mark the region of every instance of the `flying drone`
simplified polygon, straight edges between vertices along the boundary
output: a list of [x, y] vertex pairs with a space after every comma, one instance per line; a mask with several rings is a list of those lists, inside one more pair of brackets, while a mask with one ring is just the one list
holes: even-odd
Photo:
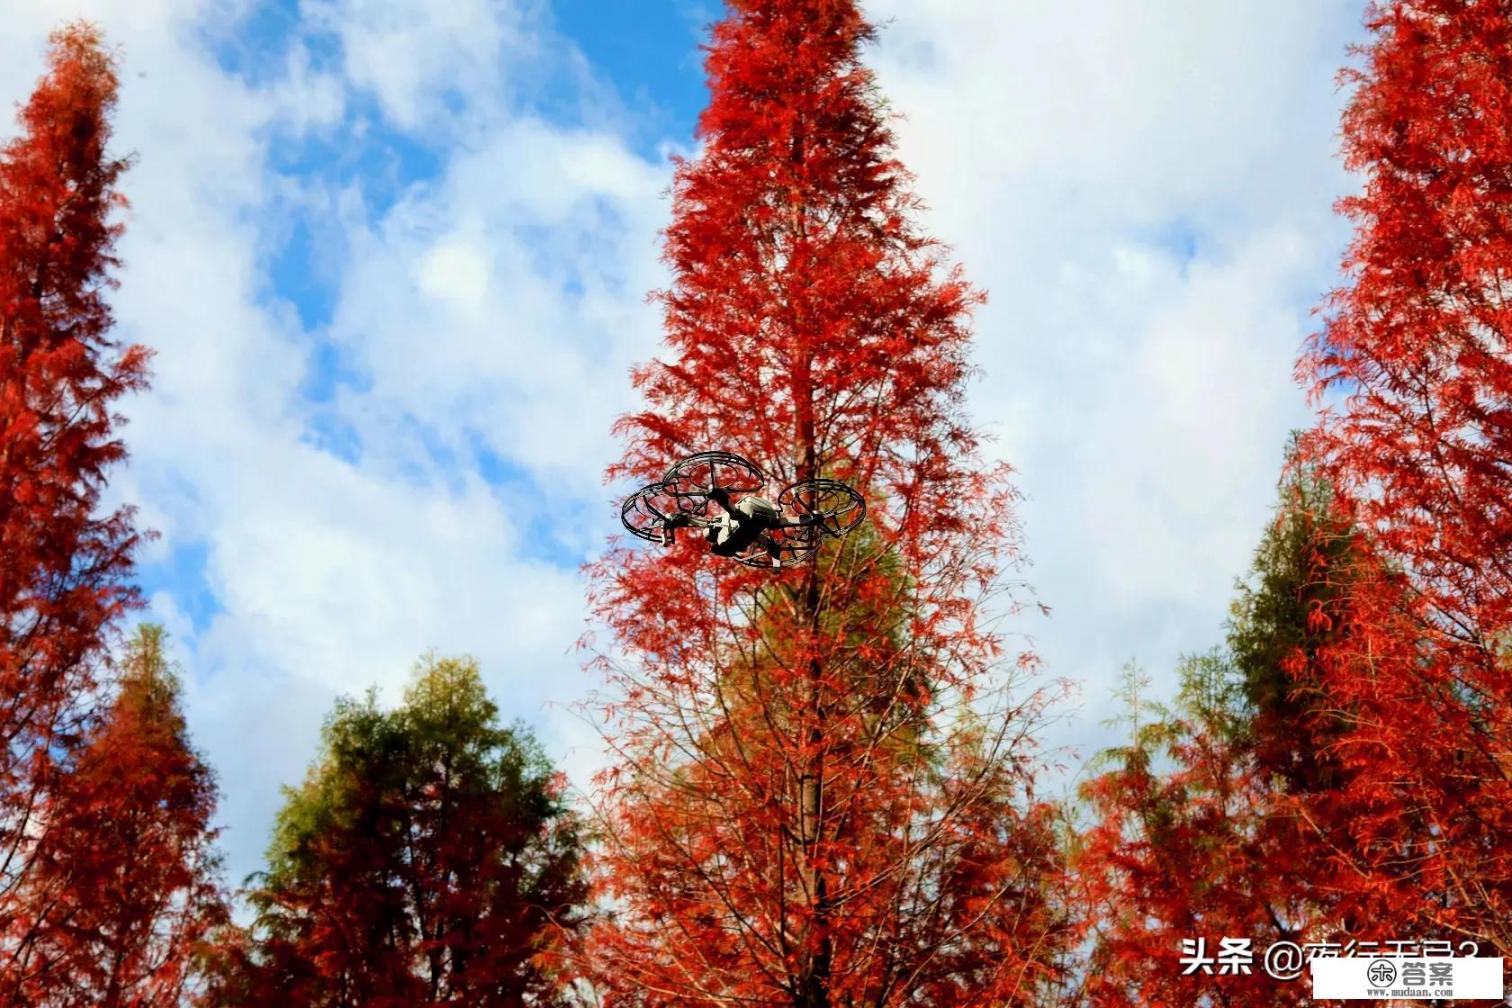
[[806, 479], [790, 485], [773, 500], [760, 495], [769, 481], [751, 461], [730, 452], [710, 451], [686, 457], [669, 468], [663, 478], [642, 488], [625, 500], [620, 517], [627, 531], [645, 540], [671, 546], [679, 528], [702, 530], [713, 554], [752, 567], [778, 568], [797, 564], [814, 553], [823, 539], [844, 537], [858, 525], [866, 513], [862, 495], [844, 483], [830, 479]]

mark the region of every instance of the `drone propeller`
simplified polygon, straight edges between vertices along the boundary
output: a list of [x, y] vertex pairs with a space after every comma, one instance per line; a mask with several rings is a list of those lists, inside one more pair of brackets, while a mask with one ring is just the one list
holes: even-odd
[[822, 534], [832, 538], [842, 537], [856, 528], [864, 517], [866, 509], [865, 502], [859, 493], [846, 484], [832, 479], [811, 479], [796, 483], [783, 490], [777, 501], [780, 508], [791, 511], [798, 516], [800, 524], [816, 527]]
[[766, 480], [759, 469], [747, 459], [730, 452], [710, 451], [696, 454], [681, 460], [668, 469], [661, 482], [669, 494], [677, 498], [680, 508], [705, 513], [711, 499], [728, 509], [729, 502], [736, 497], [762, 492]]
[[657, 482], [645, 486], [626, 499], [621, 509], [621, 522], [627, 530], [638, 537], [653, 542], [670, 545], [675, 539], [675, 529], [680, 523], [673, 523], [672, 518], [679, 515], [677, 498], [668, 494], [663, 483]]

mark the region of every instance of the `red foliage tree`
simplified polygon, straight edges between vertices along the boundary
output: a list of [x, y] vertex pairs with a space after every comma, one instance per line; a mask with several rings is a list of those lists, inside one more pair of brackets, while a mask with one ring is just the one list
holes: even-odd
[[113, 701], [44, 804], [45, 840], [20, 887], [12, 928], [20, 952], [4, 977], [12, 985], [0, 990], [5, 1003], [74, 1008], [176, 1008], [195, 982], [194, 964], [207, 936], [226, 919], [210, 822], [215, 806], [214, 778], [189, 745], [179, 702], [179, 681], [166, 657], [162, 628], [144, 624], [129, 645]]
[[[1292, 838], [1266, 776], [1256, 772], [1250, 749], [1240, 739], [1244, 714], [1235, 708], [1225, 659], [1217, 654], [1188, 659], [1182, 701], [1173, 712], [1152, 706], [1134, 726], [1129, 745], [1107, 752], [1114, 765], [1082, 788], [1098, 820], [1084, 836], [1075, 863], [1088, 903], [1086, 920], [1092, 939], [1085, 1003], [1107, 1008], [1221, 1003], [1232, 1007], [1307, 1004], [1306, 984], [1276, 984], [1257, 966], [1245, 974], [1217, 975], [1223, 938], [1249, 939], [1257, 952], [1276, 940], [1298, 940], [1309, 908], [1296, 900], [1300, 850], [1279, 841]], [[1181, 955], [1210, 957], [1207, 967], [1180, 965]]]
[[[1095, 820], [1080, 840], [1075, 862], [1091, 944], [1086, 1001], [1106, 1007], [1219, 1003], [1235, 1007], [1307, 1004], [1307, 984], [1272, 979], [1257, 959], [1247, 974], [1217, 962], [1223, 939], [1248, 939], [1257, 958], [1275, 941], [1306, 944], [1400, 937], [1417, 931], [1376, 934], [1376, 927], [1402, 918], [1367, 912], [1339, 877], [1355, 866], [1337, 853], [1352, 846], [1349, 778], [1336, 746], [1347, 724], [1324, 686], [1318, 660], [1349, 630], [1330, 616], [1346, 608], [1352, 578], [1359, 569], [1359, 535], [1336, 517], [1329, 488], [1294, 470], [1284, 489], [1282, 509], [1257, 553], [1254, 568], [1233, 608], [1226, 647], [1186, 659], [1180, 670], [1181, 689], [1173, 710], [1146, 701], [1137, 693], [1142, 681], [1130, 676], [1132, 734], [1129, 744], [1102, 754], [1108, 768], [1082, 786]], [[1178, 966], [1184, 948], [1193, 961]], [[1385, 910], [1377, 899], [1367, 909]]]
[[1349, 516], [1366, 531], [1373, 559], [1358, 575], [1343, 621], [1350, 629], [1324, 659], [1327, 692], [1352, 716], [1349, 736], [1338, 748], [1349, 762], [1356, 819], [1351, 856], [1359, 890], [1395, 891], [1403, 905], [1424, 909], [1438, 928], [1512, 953], [1512, 505], [1512, 308], [1508, 302], [1512, 255], [1512, 10], [1504, 0], [1403, 0], [1371, 7], [1367, 20], [1374, 35], [1360, 68], [1345, 75], [1356, 89], [1343, 120], [1346, 163], [1365, 177], [1364, 192], [1341, 203], [1358, 229], [1345, 262], [1349, 283], [1332, 294], [1327, 322], [1299, 363], [1299, 374], [1328, 405], [1307, 442], [1308, 456], [1336, 487]]
[[961, 405], [969, 370], [969, 313], [980, 297], [910, 223], [916, 208], [860, 50], [873, 34], [851, 0], [736, 0], [707, 51], [712, 100], [700, 119], [701, 156], [678, 165], [665, 252], [676, 279], [662, 296], [670, 355], [634, 372], [648, 407], [618, 423], [631, 447], [610, 478], [657, 479], [676, 458], [714, 447], [747, 455], [779, 485], [819, 475], [849, 480], [868, 496], [869, 524], [787, 572], [753, 571], [711, 559], [698, 541], [659, 551], [614, 547], [594, 569], [594, 609], [615, 636], [616, 657], [604, 657], [618, 766], [601, 779], [603, 842], [596, 875], [614, 910], [589, 935], [584, 967], [609, 1004], [933, 1005], [1029, 1003], [1056, 979], [1068, 928], [1052, 893], [1061, 873], [1049, 807], [1032, 794], [1031, 729], [1043, 698], [1035, 693], [982, 713], [1003, 672], [1003, 643], [984, 615], [1020, 555], [1006, 470], [985, 465]]
[[45, 840], [47, 799], [87, 727], [95, 676], [112, 622], [134, 599], [126, 580], [137, 538], [127, 508], [103, 514], [99, 505], [106, 469], [125, 454], [113, 431], [112, 401], [144, 383], [147, 352], [139, 347], [120, 348], [108, 338], [112, 318], [104, 297], [118, 228], [107, 219], [121, 201], [113, 187], [126, 162], [106, 156], [110, 114], [117, 93], [114, 66], [94, 29], [78, 25], [53, 35], [49, 70], [20, 114], [25, 134], [0, 149], [0, 971], [19, 953], [12, 926], [28, 917], [16, 903]]

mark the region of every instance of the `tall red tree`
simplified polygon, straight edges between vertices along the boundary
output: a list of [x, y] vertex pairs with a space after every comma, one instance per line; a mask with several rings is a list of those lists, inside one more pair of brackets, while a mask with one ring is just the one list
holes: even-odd
[[[1375, 560], [1341, 617], [1351, 629], [1326, 659], [1327, 688], [1341, 708], [1353, 711], [1350, 738], [1338, 748], [1350, 764], [1357, 807], [1355, 874], [1361, 888], [1394, 888], [1404, 904], [1428, 909], [1439, 928], [1512, 954], [1512, 446], [1512, 308], [1508, 301], [1512, 254], [1512, 8], [1504, 0], [1403, 0], [1371, 6], [1367, 19], [1373, 35], [1360, 67], [1345, 76], [1356, 89], [1343, 119], [1346, 163], [1364, 176], [1364, 192], [1342, 202], [1357, 230], [1345, 262], [1349, 282], [1332, 296], [1327, 323], [1299, 364], [1299, 374], [1328, 405], [1308, 442], [1309, 455], [1338, 490], [1349, 515], [1367, 531]], [[1403, 819], [1418, 823], [1413, 835], [1399, 835]]]
[[614, 547], [595, 568], [594, 603], [616, 642], [604, 659], [618, 766], [600, 779], [604, 835], [596, 876], [614, 911], [591, 932], [584, 959], [609, 1004], [847, 1006], [1029, 1004], [1056, 980], [1068, 929], [1053, 894], [1060, 870], [1050, 808], [1032, 793], [1032, 729], [1042, 698], [1030, 692], [985, 714], [986, 699], [1016, 668], [987, 614], [1012, 607], [1001, 578], [1020, 561], [1012, 493], [1003, 468], [986, 465], [962, 406], [969, 369], [969, 315], [979, 296], [912, 222], [917, 209], [861, 51], [874, 34], [852, 0], [734, 0], [707, 50], [711, 101], [700, 120], [701, 156], [678, 165], [665, 251], [675, 282], [662, 296], [670, 354], [634, 372], [647, 407], [617, 425], [630, 447], [610, 477], [655, 480], [677, 458], [708, 448], [748, 456], [779, 485], [820, 475], [864, 487], [871, 518], [852, 538], [781, 574], [735, 567], [709, 557], [697, 541], [664, 551]]
[[20, 888], [12, 928], [19, 952], [2, 978], [0, 1002], [61, 1008], [177, 1008], [196, 983], [195, 963], [208, 935], [226, 919], [210, 822], [215, 806], [214, 777], [189, 744], [179, 703], [180, 681], [166, 655], [162, 628], [144, 624], [128, 645], [113, 700], [43, 804], [44, 840]]
[[93, 27], [77, 24], [53, 35], [48, 71], [21, 112], [23, 135], [0, 149], [0, 1001], [41, 1006], [177, 1005], [187, 982], [196, 938], [221, 915], [208, 822], [214, 803], [213, 782], [187, 745], [174, 679], [163, 663], [160, 638], [148, 631], [133, 644], [120, 679], [102, 677], [118, 617], [137, 600], [128, 580], [138, 536], [129, 509], [107, 510], [100, 505], [108, 468], [125, 456], [112, 409], [117, 398], [145, 384], [146, 350], [113, 342], [107, 300], [119, 227], [109, 218], [124, 202], [114, 188], [127, 162], [107, 154], [117, 83], [114, 63]]
[[0, 148], [0, 970], [14, 949], [9, 931], [19, 887], [32, 868], [47, 823], [39, 814], [65, 760], [78, 745], [89, 713], [88, 697], [112, 622], [134, 598], [126, 581], [137, 536], [128, 509], [106, 512], [99, 505], [106, 469], [124, 456], [111, 411], [113, 400], [143, 384], [147, 354], [141, 347], [121, 348], [108, 337], [112, 319], [105, 297], [118, 229], [108, 218], [121, 201], [114, 186], [126, 163], [105, 153], [116, 90], [115, 68], [94, 29], [77, 25], [53, 35], [49, 70], [20, 114], [24, 135]]

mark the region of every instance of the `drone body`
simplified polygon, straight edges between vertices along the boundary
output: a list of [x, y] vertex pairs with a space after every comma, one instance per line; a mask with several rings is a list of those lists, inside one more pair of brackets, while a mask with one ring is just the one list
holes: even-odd
[[763, 474], [746, 459], [728, 452], [703, 452], [673, 464], [663, 479], [642, 488], [625, 501], [620, 514], [625, 528], [638, 537], [670, 546], [679, 528], [703, 529], [712, 553], [752, 567], [789, 567], [813, 555], [823, 538], [839, 538], [857, 527], [865, 512], [865, 502], [855, 490], [835, 480], [813, 479], [791, 484], [773, 500], [759, 495], [767, 483]]

